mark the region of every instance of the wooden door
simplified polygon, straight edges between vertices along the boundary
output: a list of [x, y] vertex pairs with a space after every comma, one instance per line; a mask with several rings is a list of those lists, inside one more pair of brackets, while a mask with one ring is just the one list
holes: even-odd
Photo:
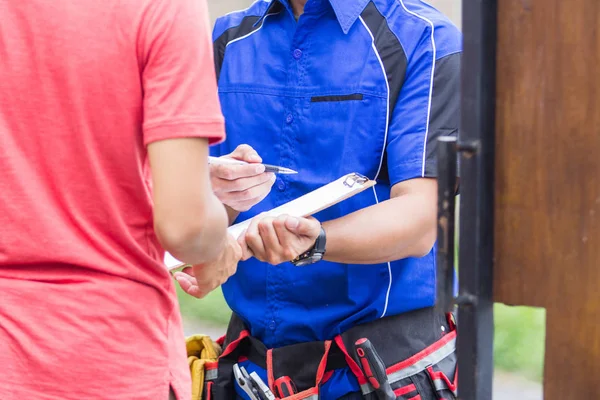
[[544, 382], [545, 400], [600, 399], [600, 0], [498, 0], [497, 41], [494, 230], [494, 300], [508, 304], [543, 307], [547, 309], [546, 354]]

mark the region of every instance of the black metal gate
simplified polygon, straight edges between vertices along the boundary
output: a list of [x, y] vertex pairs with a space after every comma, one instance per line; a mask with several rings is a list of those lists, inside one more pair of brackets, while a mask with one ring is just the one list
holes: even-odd
[[[492, 400], [493, 359], [493, 299], [492, 295], [494, 159], [497, 4], [497, 0], [463, 0], [462, 13], [464, 43], [463, 47], [461, 97], [462, 118], [458, 140], [447, 137], [440, 138], [438, 160], [439, 168], [438, 235], [438, 306], [448, 311], [456, 305], [458, 309], [458, 336], [457, 343], [459, 379], [458, 397], [462, 400]], [[459, 288], [457, 297], [453, 297], [454, 255], [454, 220], [456, 168], [457, 156], [459, 162], [460, 190], [459, 235]]]

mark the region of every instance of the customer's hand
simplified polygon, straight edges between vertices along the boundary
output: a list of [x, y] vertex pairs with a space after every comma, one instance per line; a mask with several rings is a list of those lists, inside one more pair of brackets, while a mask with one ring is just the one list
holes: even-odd
[[272, 173], [265, 173], [261, 158], [255, 150], [249, 145], [244, 144], [239, 146], [231, 153], [223, 157], [231, 158], [251, 163], [247, 165], [210, 165], [211, 184], [214, 192], [221, 202], [236, 211], [241, 212], [249, 210], [250, 208], [261, 201], [268, 195], [275, 180], [275, 175]]
[[314, 218], [297, 218], [284, 215], [276, 218], [257, 215], [251, 222], [245, 234], [240, 237], [240, 243], [243, 252], [242, 259], [246, 260], [252, 256], [262, 261], [275, 265], [290, 261], [310, 249], [314, 244], [320, 233], [321, 223]]
[[242, 255], [241, 247], [234, 237], [228, 234], [228, 243], [218, 259], [210, 263], [194, 265], [174, 274], [175, 278], [183, 290], [188, 294], [198, 298], [202, 298], [215, 289], [227, 281], [229, 277], [236, 272], [238, 263]]

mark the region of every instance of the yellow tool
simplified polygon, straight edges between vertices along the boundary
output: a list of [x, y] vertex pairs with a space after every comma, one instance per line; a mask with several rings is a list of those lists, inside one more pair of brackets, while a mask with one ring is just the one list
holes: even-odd
[[192, 381], [192, 400], [202, 400], [205, 375], [205, 366], [206, 362], [216, 362], [222, 351], [221, 347], [208, 336], [207, 335], [197, 334], [186, 338], [186, 345], [188, 360]]

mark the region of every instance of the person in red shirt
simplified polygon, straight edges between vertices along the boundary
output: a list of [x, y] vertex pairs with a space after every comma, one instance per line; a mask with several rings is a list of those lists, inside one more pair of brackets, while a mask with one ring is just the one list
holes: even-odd
[[[242, 249], [226, 232], [227, 213], [212, 191], [207, 162], [208, 146], [224, 139], [224, 123], [218, 100], [206, 0], [157, 0], [82, 2], [64, 0], [32, 1], [0, 0], [0, 238], [0, 398], [6, 400], [30, 398], [45, 399], [165, 399], [169, 396], [187, 400], [192, 396], [183, 330], [173, 281], [163, 262], [164, 250], [194, 267], [198, 296], [218, 286], [233, 273]], [[233, 155], [244, 159], [244, 148]]]

